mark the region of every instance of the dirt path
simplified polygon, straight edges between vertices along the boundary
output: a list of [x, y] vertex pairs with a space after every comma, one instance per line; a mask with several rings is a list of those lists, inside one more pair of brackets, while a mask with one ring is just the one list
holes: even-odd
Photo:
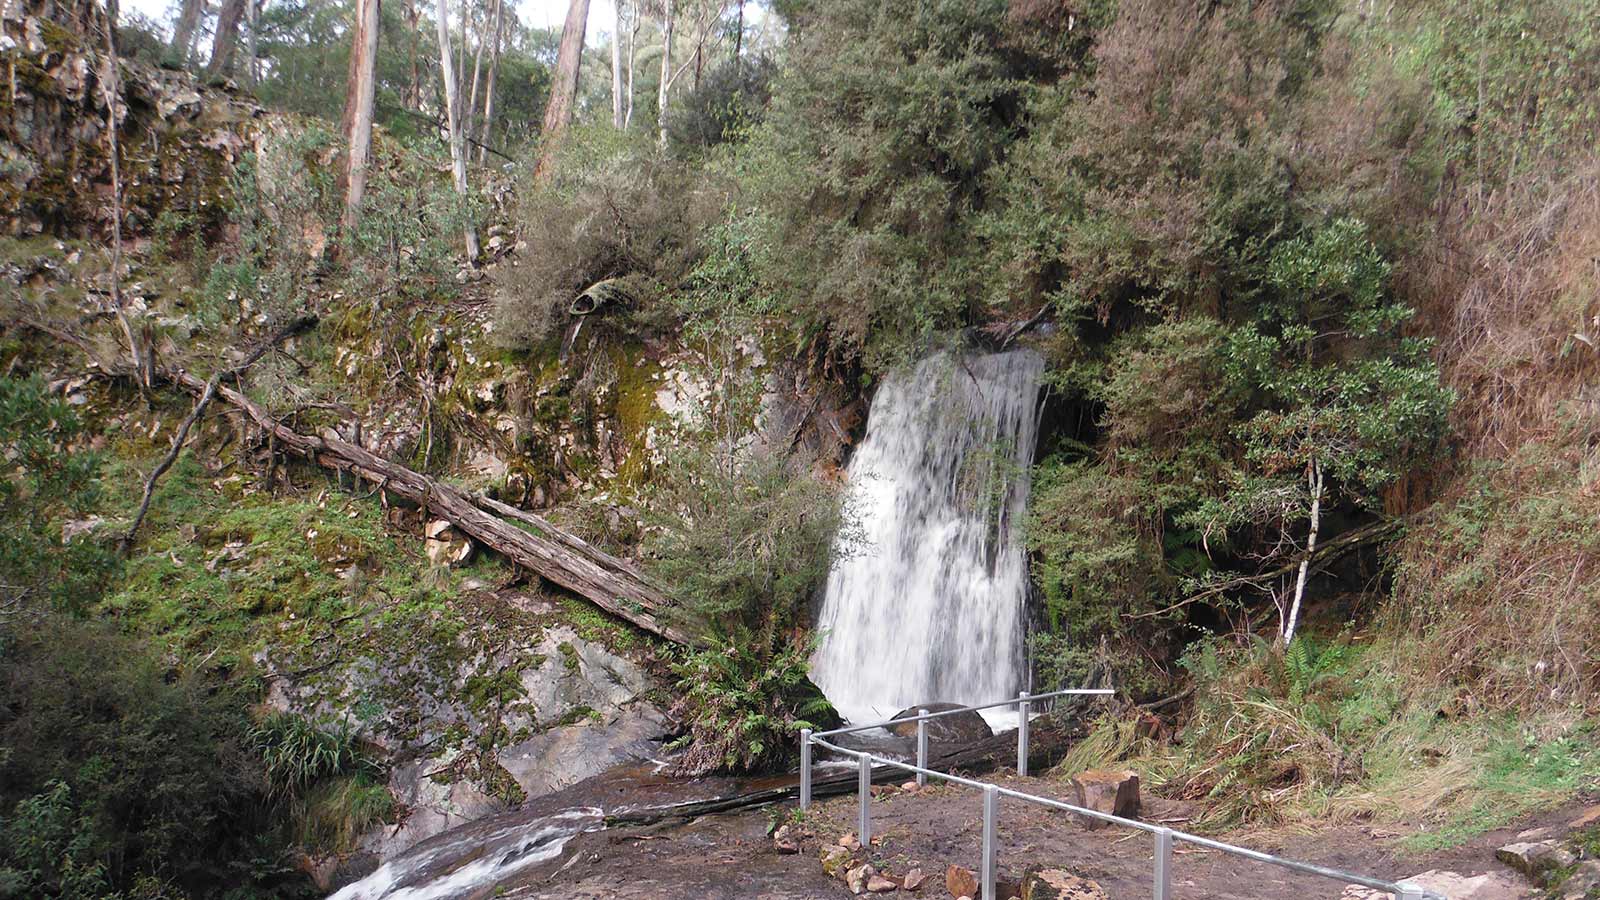
[[[527, 873], [492, 896], [527, 898], [565, 898], [799, 900], [849, 898], [849, 890], [823, 873], [817, 856], [821, 845], [855, 829], [855, 799], [846, 797], [816, 803], [806, 822], [813, 835], [798, 855], [779, 855], [767, 835], [771, 817], [789, 813], [791, 806], [703, 818], [687, 823], [593, 833], [574, 839], [560, 859]], [[1001, 878], [1018, 879], [1026, 866], [1040, 864], [1064, 867], [1100, 883], [1110, 897], [1142, 900], [1151, 894], [1152, 839], [1115, 828], [1088, 830], [1063, 814], [1003, 799], [999, 829]], [[1385, 879], [1399, 879], [1432, 869], [1446, 869], [1466, 875], [1505, 871], [1492, 852], [1527, 828], [1565, 824], [1581, 807], [1574, 805], [1547, 812], [1447, 851], [1409, 854], [1395, 850], [1395, 835], [1359, 826], [1338, 826], [1312, 833], [1256, 833], [1230, 837], [1245, 846]], [[897, 875], [918, 865], [932, 877], [916, 896], [946, 899], [942, 873], [951, 862], [978, 870], [981, 836], [981, 800], [974, 791], [939, 786], [912, 794], [890, 790], [873, 802], [875, 835], [882, 836], [873, 860]], [[1343, 884], [1180, 844], [1175, 857], [1174, 896], [1186, 900], [1237, 900], [1339, 898]], [[1146, 801], [1144, 818], [1184, 827], [1183, 806], [1157, 799]], [[998, 778], [998, 784], [1049, 796], [1063, 796], [1065, 784], [1053, 780]]]

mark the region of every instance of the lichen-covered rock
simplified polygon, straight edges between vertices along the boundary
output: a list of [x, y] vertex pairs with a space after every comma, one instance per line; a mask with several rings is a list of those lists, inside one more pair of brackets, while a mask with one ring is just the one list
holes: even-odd
[[1064, 869], [1035, 867], [1025, 874], [1021, 883], [1021, 900], [1108, 900], [1108, 895], [1097, 882], [1074, 875]]
[[[0, 102], [0, 233], [19, 237], [44, 232], [61, 236], [105, 238], [111, 226], [109, 116], [104, 85], [111, 71], [97, 37], [104, 33], [103, 8], [80, 0], [13, 0], [0, 23], [0, 69], [11, 74]], [[205, 224], [220, 224], [228, 180], [262, 111], [248, 100], [200, 84], [192, 75], [121, 59], [117, 68], [116, 121], [125, 231], [133, 235], [144, 231], [167, 209], [199, 217]]]
[[1577, 856], [1554, 840], [1544, 840], [1531, 842], [1521, 842], [1503, 846], [1496, 850], [1496, 858], [1532, 879], [1539, 880], [1549, 871], [1569, 867], [1577, 861]]

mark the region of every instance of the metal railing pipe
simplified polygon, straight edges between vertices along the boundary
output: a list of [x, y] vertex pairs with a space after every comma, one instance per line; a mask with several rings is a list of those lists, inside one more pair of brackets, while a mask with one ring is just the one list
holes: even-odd
[[808, 810], [811, 803], [812, 785], [812, 734], [811, 729], [801, 729], [799, 802], [802, 811]]
[[858, 831], [859, 839], [863, 847], [870, 847], [871, 833], [870, 805], [871, 799], [871, 777], [872, 755], [863, 753], [858, 759], [858, 796], [859, 800], [858, 819]]
[[[919, 769], [925, 769], [927, 765], [928, 747], [927, 720], [928, 711], [924, 708], [918, 710], [917, 732], [916, 739], [916, 764]], [[916, 775], [916, 782], [919, 788], [926, 785], [927, 777], [924, 771], [918, 771]]]
[[1025, 691], [1019, 693], [1018, 706], [1019, 721], [1017, 732], [1018, 737], [1017, 750], [1017, 772], [1020, 777], [1028, 777], [1029, 725], [1030, 699]]
[[986, 784], [983, 797], [983, 820], [981, 872], [981, 897], [996, 898], [997, 825], [999, 798], [999, 792], [995, 786]]
[[1163, 828], [1155, 831], [1154, 874], [1153, 900], [1170, 900], [1171, 892], [1171, 869], [1173, 845], [1173, 836], [1171, 830]]
[[984, 796], [982, 880], [985, 896], [994, 896], [994, 882], [997, 872], [997, 822], [999, 799], [1005, 796], [1090, 819], [1150, 833], [1155, 837], [1153, 897], [1157, 900], [1170, 900], [1174, 844], [1182, 842], [1307, 874], [1335, 879], [1388, 893], [1401, 900], [1445, 900], [1438, 895], [1405, 883], [1396, 883], [1280, 857], [1188, 833], [938, 771], [927, 768], [926, 720], [964, 711], [1016, 704], [1020, 714], [1018, 746], [1020, 774], [1026, 774], [1027, 716], [1032, 701], [1067, 694], [1105, 694], [1109, 690], [1073, 690], [1031, 696], [1024, 693], [1011, 700], [931, 714], [924, 709], [918, 709], [918, 753], [916, 765], [833, 744], [824, 737], [880, 727], [888, 723], [816, 733], [802, 731], [802, 806], [810, 805], [810, 760], [815, 746], [858, 760], [859, 835], [863, 845], [871, 845], [870, 809], [872, 765], [916, 774], [919, 786], [931, 779], [978, 789]]

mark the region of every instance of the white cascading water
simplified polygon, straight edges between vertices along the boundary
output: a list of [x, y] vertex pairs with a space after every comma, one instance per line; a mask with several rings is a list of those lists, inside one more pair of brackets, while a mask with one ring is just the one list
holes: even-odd
[[[860, 546], [842, 548], [843, 556], [830, 574], [819, 620], [820, 645], [812, 660], [812, 677], [845, 718], [857, 722], [885, 719], [914, 704], [933, 702], [984, 703], [1013, 696], [1025, 685], [1024, 620], [1028, 574], [1020, 533], [1037, 430], [1037, 403], [1043, 361], [1035, 352], [1024, 350], [988, 355], [936, 355], [885, 379], [873, 400], [865, 437], [848, 466], [854, 513], [859, 519]], [[989, 717], [994, 725], [1008, 720], [1003, 711]]]

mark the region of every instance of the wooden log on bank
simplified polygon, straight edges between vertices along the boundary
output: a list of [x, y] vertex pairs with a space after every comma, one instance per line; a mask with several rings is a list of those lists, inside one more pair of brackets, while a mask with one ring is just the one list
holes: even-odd
[[[633, 566], [590, 545], [541, 518], [428, 477], [339, 438], [301, 434], [274, 418], [269, 411], [234, 389], [216, 385], [215, 395], [237, 408], [273, 437], [279, 446], [298, 453], [324, 467], [352, 472], [390, 493], [420, 505], [428, 513], [448, 520], [466, 535], [508, 559], [581, 596], [614, 615], [666, 640], [681, 644], [692, 643], [689, 634], [670, 621], [666, 613], [671, 601]], [[204, 395], [209, 382], [182, 371], [170, 374], [173, 381], [192, 393]], [[503, 516], [519, 520], [526, 528], [508, 522]]]

